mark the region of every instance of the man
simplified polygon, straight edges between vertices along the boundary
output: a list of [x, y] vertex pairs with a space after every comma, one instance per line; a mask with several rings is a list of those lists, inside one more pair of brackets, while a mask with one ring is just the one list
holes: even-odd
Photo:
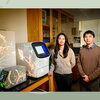
[[86, 44], [80, 51], [78, 60], [77, 62], [79, 71], [81, 76], [80, 83], [80, 90], [83, 91], [100, 91], [100, 47], [95, 44], [94, 41], [95, 35], [93, 31], [89, 30], [87, 31], [83, 34], [83, 37]]

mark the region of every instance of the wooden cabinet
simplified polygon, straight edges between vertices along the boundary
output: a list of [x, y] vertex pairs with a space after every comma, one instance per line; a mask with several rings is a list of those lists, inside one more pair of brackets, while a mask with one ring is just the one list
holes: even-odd
[[73, 23], [70, 24], [70, 20], [69, 19], [75, 20], [74, 19], [74, 17], [60, 9], [27, 9], [27, 19], [28, 35], [28, 41], [31, 42], [38, 41], [42, 41], [46, 43], [48, 43], [53, 42], [54, 44], [57, 35], [59, 34], [57, 33], [64, 32], [66, 34], [70, 33], [70, 31], [72, 28], [72, 26], [71, 26]]
[[67, 23], [67, 19], [66, 15], [62, 14], [61, 15], [61, 32], [65, 33], [66, 35], [67, 33], [67, 28], [68, 30]]
[[50, 43], [51, 41], [51, 35], [52, 31], [51, 33], [52, 29], [51, 31], [52, 26], [51, 19], [52, 21], [51, 13], [52, 15], [51, 9], [42, 9], [42, 29], [43, 33], [42, 31], [43, 35], [43, 38], [42, 36], [43, 40], [41, 40], [45, 43]]
[[52, 10], [52, 42], [55, 42], [55, 40], [59, 30], [57, 29], [59, 29], [58, 26], [58, 11], [54, 10]]
[[42, 37], [43, 37], [42, 30], [42, 9], [28, 9], [27, 12], [27, 22], [28, 36], [28, 40], [29, 42], [38, 41], [42, 41], [43, 40]]

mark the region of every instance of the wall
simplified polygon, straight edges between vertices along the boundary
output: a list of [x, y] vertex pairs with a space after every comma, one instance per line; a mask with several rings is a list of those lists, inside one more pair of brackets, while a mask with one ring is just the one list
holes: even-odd
[[79, 23], [79, 30], [82, 32], [80, 33], [81, 39], [81, 46], [86, 43], [84, 41], [83, 38], [83, 33], [88, 30], [91, 30], [95, 32], [95, 37], [96, 35], [95, 39], [95, 43], [100, 46], [100, 19], [95, 20], [81, 21]]
[[27, 42], [27, 18], [26, 9], [0, 9], [0, 29], [4, 29], [8, 31], [14, 31], [15, 33], [15, 42], [18, 43], [23, 42]]

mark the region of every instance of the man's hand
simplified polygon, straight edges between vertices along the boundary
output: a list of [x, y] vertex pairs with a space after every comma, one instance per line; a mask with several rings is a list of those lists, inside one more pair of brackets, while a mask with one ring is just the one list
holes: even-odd
[[89, 82], [90, 81], [88, 76], [87, 75], [83, 75], [85, 76], [82, 76], [84, 81], [87, 82]]

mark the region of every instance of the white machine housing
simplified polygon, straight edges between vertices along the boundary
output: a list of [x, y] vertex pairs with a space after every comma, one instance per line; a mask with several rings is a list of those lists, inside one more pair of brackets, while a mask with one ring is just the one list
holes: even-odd
[[[49, 60], [50, 54], [46, 46], [43, 42], [35, 42], [31, 43], [18, 43], [16, 47], [17, 48], [16, 52], [17, 50], [17, 64], [21, 65], [26, 66], [27, 75], [35, 78], [38, 78], [43, 76], [49, 72]], [[44, 47], [44, 51], [43, 49]]]
[[3, 67], [4, 68], [14, 66], [16, 66], [16, 57], [15, 42], [15, 32], [9, 31], [0, 31], [0, 67], [2, 68]]

